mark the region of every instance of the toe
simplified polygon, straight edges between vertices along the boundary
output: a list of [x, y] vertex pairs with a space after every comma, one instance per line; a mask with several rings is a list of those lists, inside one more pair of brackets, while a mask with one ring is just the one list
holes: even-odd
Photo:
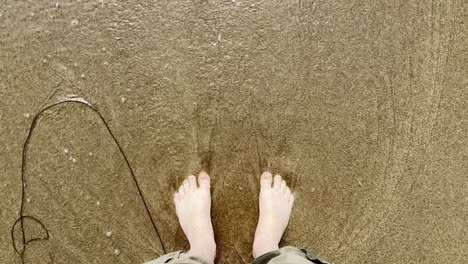
[[281, 183], [282, 179], [280, 175], [275, 175], [274, 180], [273, 188], [279, 190], [280, 188]]
[[194, 175], [190, 175], [188, 178], [189, 188], [193, 190], [197, 188], [197, 186], [196, 177]]
[[183, 185], [184, 191], [187, 192], [191, 189], [190, 188], [188, 180], [186, 180], [188, 179], [184, 180]]
[[184, 195], [185, 193], [183, 185], [182, 184], [179, 188], [178, 193], [178, 194], [180, 200]]
[[270, 172], [266, 171], [261, 176], [261, 187], [263, 188], [267, 188], [265, 187], [271, 188], [272, 186], [272, 174]]
[[289, 198], [289, 200], [288, 200], [290, 204], [293, 204], [295, 200], [295, 195], [292, 193]]
[[285, 187], [285, 188], [284, 192], [287, 199], [289, 199], [291, 195], [291, 191], [289, 187]]
[[280, 189], [281, 192], [285, 192], [287, 187], [286, 183], [283, 179], [281, 182]]
[[210, 187], [210, 176], [205, 172], [201, 172], [199, 175], [198, 181], [201, 189], [202, 188], [209, 189]]

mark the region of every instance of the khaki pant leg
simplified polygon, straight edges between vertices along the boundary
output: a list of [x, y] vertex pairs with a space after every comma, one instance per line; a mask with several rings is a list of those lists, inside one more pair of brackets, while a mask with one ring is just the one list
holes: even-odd
[[255, 259], [253, 264], [312, 264], [328, 264], [325, 261], [320, 259], [316, 256], [305, 249], [301, 249], [289, 246], [288, 247], [284, 247], [278, 250], [267, 253]]
[[183, 253], [183, 251], [177, 251], [175, 252], [169, 253], [160, 257], [157, 259], [144, 263], [145, 264], [166, 264], [164, 263], [173, 264], [211, 264], [210, 262], [201, 258], [193, 256]]

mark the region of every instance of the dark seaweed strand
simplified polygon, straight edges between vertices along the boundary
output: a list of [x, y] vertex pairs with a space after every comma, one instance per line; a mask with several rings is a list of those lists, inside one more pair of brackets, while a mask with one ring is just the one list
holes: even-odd
[[[59, 105], [67, 103], [74, 103], [81, 104], [89, 108], [98, 115], [118, 148], [124, 159], [136, 186], [139, 194], [142, 199], [145, 209], [160, 242], [164, 253], [167, 253], [162, 239], [158, 229], [151, 215], [145, 199], [129, 161], [119, 142], [115, 136], [107, 122], [97, 108], [84, 102], [73, 100], [67, 100], [55, 103], [43, 108], [35, 114], [26, 139], [23, 146], [22, 154], [21, 177], [22, 191], [20, 211], [20, 217], [16, 220], [11, 229], [12, 244], [16, 253], [20, 254], [21, 262], [24, 263], [24, 254], [27, 244], [34, 241], [49, 239], [49, 232], [42, 222], [36, 218], [32, 216], [23, 215], [24, 211], [24, 203], [26, 183], [26, 176], [25, 178], [26, 167], [27, 153], [32, 135], [36, 126], [40, 116], [47, 110]], [[24, 228], [24, 218], [29, 218], [39, 223], [46, 232], [46, 237], [42, 238], [37, 238], [26, 241], [26, 238]], [[19, 250], [16, 246], [14, 233], [15, 227], [19, 221], [21, 225], [22, 239], [22, 248]]]

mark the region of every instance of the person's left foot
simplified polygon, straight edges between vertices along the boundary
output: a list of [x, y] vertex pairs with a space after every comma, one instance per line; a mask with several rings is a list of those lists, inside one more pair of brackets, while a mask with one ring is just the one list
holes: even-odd
[[191, 175], [186, 179], [174, 195], [174, 200], [176, 208], [176, 212], [181, 226], [190, 244], [190, 249], [188, 252], [189, 255], [196, 256], [209, 260], [213, 263], [215, 258], [216, 250], [216, 244], [214, 238], [214, 234], [211, 219], [211, 212], [210, 178], [207, 173], [201, 172], [198, 177], [198, 187], [196, 177]]

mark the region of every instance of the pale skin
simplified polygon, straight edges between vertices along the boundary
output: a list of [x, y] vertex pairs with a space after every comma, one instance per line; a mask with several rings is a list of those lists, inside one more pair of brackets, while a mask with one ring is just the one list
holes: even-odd
[[[191, 175], [186, 179], [175, 194], [174, 199], [177, 215], [181, 226], [190, 244], [190, 249], [187, 253], [190, 255], [200, 257], [210, 261], [213, 263], [216, 255], [216, 246], [211, 219], [211, 208], [210, 179], [209, 175], [202, 171], [197, 178]], [[260, 182], [259, 207], [259, 218], [252, 249], [254, 258], [258, 257], [266, 253], [279, 249], [278, 245], [285, 230], [288, 224], [294, 201], [294, 197], [290, 189], [280, 175], [273, 176], [270, 172], [264, 172], [261, 176]]]

